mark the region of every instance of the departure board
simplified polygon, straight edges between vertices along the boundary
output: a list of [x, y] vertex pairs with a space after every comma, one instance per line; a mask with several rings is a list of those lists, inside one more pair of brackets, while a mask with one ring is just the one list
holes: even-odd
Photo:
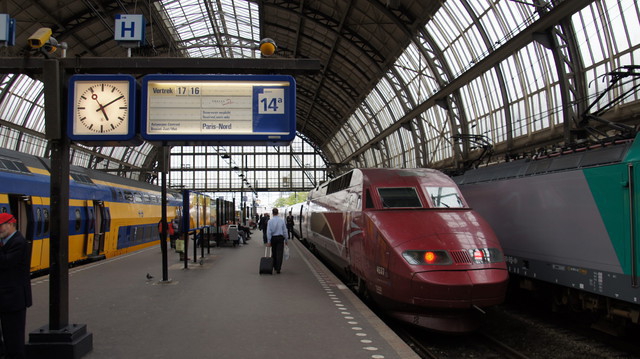
[[274, 145], [286, 145], [295, 138], [295, 95], [296, 87], [294, 77], [283, 75], [148, 75], [142, 79], [141, 134], [144, 139], [176, 145], [197, 143]]

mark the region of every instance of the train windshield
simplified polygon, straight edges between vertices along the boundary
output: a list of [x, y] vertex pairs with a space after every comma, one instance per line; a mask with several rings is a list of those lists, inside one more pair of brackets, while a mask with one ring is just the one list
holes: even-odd
[[378, 192], [382, 201], [383, 208], [409, 208], [422, 207], [421, 203], [415, 188], [411, 187], [404, 188], [378, 188]]
[[464, 205], [460, 195], [455, 187], [425, 187], [432, 201], [434, 206], [438, 208], [459, 208], [464, 207]]

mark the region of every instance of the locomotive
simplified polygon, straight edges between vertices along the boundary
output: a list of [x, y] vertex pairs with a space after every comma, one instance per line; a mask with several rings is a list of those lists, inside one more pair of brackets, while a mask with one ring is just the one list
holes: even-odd
[[640, 204], [638, 188], [640, 169], [640, 140], [632, 139], [607, 142], [580, 148], [473, 169], [454, 179], [471, 206], [487, 220], [499, 236], [513, 283], [524, 289], [552, 295], [554, 308], [588, 313], [599, 319], [595, 326], [615, 328], [611, 323], [627, 325], [640, 323], [640, 282], [639, 278], [640, 258]]
[[445, 332], [467, 332], [478, 328], [481, 308], [501, 304], [505, 297], [508, 275], [500, 244], [491, 228], [479, 215], [470, 209], [453, 181], [441, 172], [429, 169], [355, 169], [310, 191], [307, 202], [287, 208], [295, 217], [294, 234], [304, 242], [338, 272], [358, 292], [371, 298], [375, 303], [392, 317], [422, 327]]
[[[68, 249], [70, 265], [117, 256], [151, 246], [159, 243], [158, 227], [161, 217], [161, 190], [158, 186], [72, 165], [70, 169], [69, 228], [69, 245]], [[0, 206], [0, 213], [10, 212], [18, 219], [18, 229], [32, 245], [31, 273], [34, 277], [49, 269], [50, 193], [49, 176], [51, 164], [49, 160], [5, 149], [0, 149]], [[167, 191], [167, 221], [177, 220], [180, 225], [180, 232], [194, 233], [214, 224], [218, 213], [214, 207], [216, 203], [203, 194], [191, 191]]]

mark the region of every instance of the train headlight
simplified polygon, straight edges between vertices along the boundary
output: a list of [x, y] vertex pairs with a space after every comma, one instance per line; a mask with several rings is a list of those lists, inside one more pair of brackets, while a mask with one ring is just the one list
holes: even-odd
[[446, 251], [440, 250], [425, 251], [423, 250], [410, 250], [402, 253], [403, 257], [409, 264], [416, 265], [448, 265], [453, 263], [452, 259]]
[[499, 249], [495, 248], [479, 248], [475, 249], [472, 249], [468, 251], [474, 263], [478, 264], [493, 263], [500, 262], [504, 260], [503, 254]]

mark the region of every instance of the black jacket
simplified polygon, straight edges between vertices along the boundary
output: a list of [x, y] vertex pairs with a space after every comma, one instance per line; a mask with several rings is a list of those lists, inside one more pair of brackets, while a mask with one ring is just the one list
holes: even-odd
[[18, 231], [9, 239], [5, 245], [0, 248], [0, 312], [8, 312], [21, 310], [32, 305], [32, 297], [30, 275], [30, 264], [31, 246], [25, 239], [22, 234]]

